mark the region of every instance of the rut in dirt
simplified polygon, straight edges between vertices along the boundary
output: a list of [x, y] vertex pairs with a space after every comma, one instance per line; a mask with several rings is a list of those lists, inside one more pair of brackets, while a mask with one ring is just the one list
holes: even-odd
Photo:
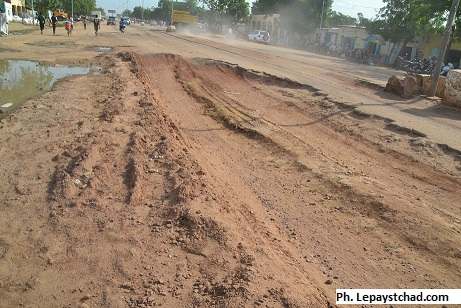
[[[0, 259], [24, 265], [18, 278], [16, 269], [0, 272], [6, 283], [0, 284], [0, 293], [10, 306], [45, 303], [49, 306], [87, 305], [97, 307], [255, 307], [329, 307], [335, 298], [335, 289], [343, 287], [408, 288], [452, 288], [460, 284], [460, 244], [459, 163], [452, 154], [448, 154], [402, 131], [390, 131], [385, 121], [360, 114], [307, 85], [222, 62], [205, 59], [186, 59], [170, 54], [144, 55], [124, 53], [115, 57], [104, 55], [104, 75], [78, 79], [65, 88], [72, 97], [82, 88], [91, 88], [95, 98], [79, 100], [86, 115], [71, 102], [47, 105], [48, 123], [34, 122], [24, 108], [13, 121], [29, 123], [38, 136], [53, 136], [39, 141], [37, 137], [26, 139], [38, 154], [27, 166], [40, 165], [40, 181], [35, 187], [27, 180], [37, 172], [32, 167], [6, 185], [8, 202], [15, 205], [3, 208], [12, 225], [21, 215], [15, 207], [26, 204], [33, 215], [23, 218], [38, 231], [21, 234], [21, 241], [29, 245], [12, 245], [14, 236], [0, 239]], [[20, 140], [25, 136], [17, 124], [11, 128]], [[69, 115], [65, 123], [58, 122], [61, 114]], [[55, 92], [50, 102], [63, 93]]]
[[[358, 118], [352, 109], [332, 100], [326, 95], [307, 85], [257, 72], [246, 70], [238, 66], [217, 61], [198, 59], [187, 60], [175, 55], [162, 54], [153, 56], [138, 56], [137, 61], [149, 86], [155, 89], [159, 100], [185, 137], [192, 145], [194, 155], [222, 189], [237, 192], [243, 191], [254, 197], [243, 206], [262, 216], [248, 223], [274, 226], [285, 234], [307, 262], [306, 271], [319, 282], [332, 281], [332, 287], [326, 287], [328, 293], [333, 294], [333, 287], [344, 285], [357, 287], [374, 286], [394, 287], [399, 286], [428, 287], [455, 286], [460, 274], [459, 250], [461, 226], [459, 216], [460, 204], [456, 193], [461, 188], [458, 159], [440, 151], [431, 153], [426, 157], [409, 146], [415, 136], [389, 131], [386, 121], [366, 117]], [[403, 141], [395, 146], [381, 141], [390, 137]], [[444, 160], [448, 162], [445, 169], [431, 162]]]
[[[195, 147], [165, 110], [164, 102], [139, 63], [137, 55], [123, 54], [117, 70], [122, 76], [128, 71], [135, 72], [136, 79], [130, 80], [126, 89], [121, 88], [122, 80], [115, 79], [112, 88], [117, 95], [101, 102], [101, 111], [97, 125], [91, 133], [56, 158], [57, 166], [50, 182], [48, 195], [51, 203], [51, 223], [55, 230], [64, 234], [67, 241], [78, 247], [65, 262], [74, 266], [82, 266], [81, 274], [90, 269], [80, 263], [86, 254], [92, 255], [95, 262], [100, 263], [104, 259], [110, 260], [104, 268], [104, 273], [92, 272], [88, 278], [100, 275], [98, 282], [106, 281], [105, 301], [111, 304], [124, 302], [130, 307], [149, 305], [223, 306], [232, 307], [250, 306], [256, 303], [279, 307], [329, 306], [325, 292], [317, 287], [304, 267], [302, 257], [296, 255], [296, 251], [282, 239], [273, 245], [273, 237], [281, 237], [275, 226], [252, 226], [254, 218], [245, 205], [245, 199], [224, 188], [214, 181], [213, 176], [195, 155]], [[101, 254], [89, 252], [97, 242], [102, 249]], [[105, 238], [109, 234], [117, 239], [108, 242]], [[290, 276], [283, 276], [284, 272], [291, 272]], [[248, 226], [242, 230], [242, 222]], [[125, 289], [129, 295], [122, 295]]]

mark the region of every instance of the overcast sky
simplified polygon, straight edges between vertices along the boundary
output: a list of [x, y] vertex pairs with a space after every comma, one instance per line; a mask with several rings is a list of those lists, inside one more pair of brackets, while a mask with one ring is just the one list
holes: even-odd
[[[382, 0], [334, 0], [333, 9], [342, 13], [353, 16], [355, 17], [359, 12], [363, 13], [367, 17], [374, 17], [376, 14], [378, 9], [383, 6]], [[156, 5], [157, 1], [145, 0], [97, 0], [98, 7], [99, 5], [106, 9], [116, 9], [119, 14], [122, 11], [127, 7], [131, 8], [141, 5], [142, 1], [144, 2], [144, 6], [149, 7], [153, 5]]]

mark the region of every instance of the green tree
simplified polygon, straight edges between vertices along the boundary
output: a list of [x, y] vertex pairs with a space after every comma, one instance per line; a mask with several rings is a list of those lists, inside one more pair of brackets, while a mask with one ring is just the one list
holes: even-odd
[[[35, 0], [34, 3], [34, 9], [38, 12], [44, 15], [46, 15], [47, 11], [49, 10], [53, 11], [56, 9], [61, 7], [61, 4], [59, 0]], [[31, 7], [31, 2], [33, 1], [30, 0], [26, 1], [26, 6]]]
[[[96, 6], [96, 0], [74, 0], [73, 2], [74, 14], [76, 16], [85, 15], [89, 15], [92, 10], [95, 10]], [[70, 14], [72, 10], [72, 2], [69, 0], [59, 0], [55, 2], [57, 2], [58, 6], [57, 8], [61, 8], [65, 10], [70, 16]]]
[[368, 27], [371, 33], [372, 32], [380, 34], [386, 39], [396, 43], [401, 42], [407, 43], [414, 39], [418, 36], [429, 32], [434, 29], [432, 23], [433, 12], [428, 0], [383, 0], [385, 6], [380, 11], [377, 19], [373, 22], [369, 23]]
[[230, 0], [227, 5], [226, 8], [225, 14], [232, 19], [233, 22], [239, 22], [244, 20], [249, 14], [249, 4], [244, 0]]
[[128, 9], [127, 9], [123, 11], [121, 15], [121, 16], [125, 16], [130, 17], [132, 16], [132, 11], [131, 11]]
[[209, 9], [211, 14], [210, 18], [213, 23], [213, 18], [215, 24], [219, 24], [226, 20], [233, 22], [237, 22], [241, 21], [246, 18], [249, 14], [249, 7], [248, 3], [244, 0], [201, 0]]
[[390, 62], [394, 64], [402, 49], [406, 48], [407, 44], [416, 38], [425, 36], [435, 31], [435, 26], [438, 21], [434, 17], [434, 11], [431, 3], [436, 0], [383, 0], [385, 5], [380, 11], [376, 19], [366, 25], [370, 33], [374, 33], [382, 35], [385, 39], [394, 43], [391, 55]]
[[91, 9], [94, 10], [100, 11], [102, 16], [105, 17], [107, 15], [105, 11], [102, 7], [98, 7]]
[[142, 18], [144, 13], [142, 12], [146, 9], [144, 9], [140, 6], [137, 6], [133, 8], [132, 14], [131, 16], [135, 18], [140, 19]]
[[326, 16], [325, 26], [330, 27], [332, 27], [342, 25], [353, 25], [357, 24], [357, 19], [351, 16], [346, 15], [339, 12], [333, 11], [332, 11]]
[[158, 5], [158, 6], [154, 11], [153, 15], [157, 17], [158, 15], [158, 20], [162, 20], [168, 23], [168, 25], [171, 21], [171, 17], [172, 3], [170, 0], [159, 0]]

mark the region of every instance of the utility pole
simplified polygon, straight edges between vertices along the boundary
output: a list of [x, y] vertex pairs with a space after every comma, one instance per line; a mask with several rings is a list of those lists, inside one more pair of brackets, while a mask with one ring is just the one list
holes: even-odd
[[141, 3], [141, 9], [142, 7], [141, 14], [141, 19], [143, 23], [144, 20], [144, 5], [143, 7], [144, 3], [144, 0], [142, 0]]
[[73, 0], [71, 0], [71, 19], [73, 22], [74, 14], [74, 4]]
[[320, 30], [322, 29], [323, 25], [324, 14], [325, 4], [325, 0], [322, 0], [322, 8], [321, 15], [320, 26]]
[[174, 0], [172, 0], [171, 3], [171, 10], [170, 23], [171, 27], [173, 24], [173, 20], [174, 4]]
[[33, 25], [35, 25], [35, 21], [36, 15], [34, 9], [34, 0], [31, 1], [32, 9], [33, 21]]
[[436, 66], [432, 74], [432, 82], [430, 94], [433, 98], [436, 94], [440, 73], [445, 56], [447, 51], [449, 42], [452, 34], [452, 29], [454, 21], [460, 2], [460, 0], [453, 0], [452, 5], [447, 23], [438, 58]]

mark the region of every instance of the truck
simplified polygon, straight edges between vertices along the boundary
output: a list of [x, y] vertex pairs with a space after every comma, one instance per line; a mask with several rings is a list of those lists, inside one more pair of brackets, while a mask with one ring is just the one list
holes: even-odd
[[97, 19], [101, 20], [102, 19], [102, 15], [101, 11], [97, 10], [93, 11], [91, 11], [90, 15], [90, 19], [92, 20]]
[[182, 2], [173, 2], [171, 18], [172, 22], [170, 23], [175, 26], [176, 29], [179, 29], [183, 27], [189, 26], [193, 26], [197, 25], [198, 19], [198, 17], [192, 14], [188, 8], [186, 3]]
[[108, 25], [116, 25], [116, 10], [108, 10], [107, 26]]
[[53, 11], [54, 16], [56, 16], [59, 21], [67, 20], [69, 16], [68, 15], [63, 9], [57, 9]]

